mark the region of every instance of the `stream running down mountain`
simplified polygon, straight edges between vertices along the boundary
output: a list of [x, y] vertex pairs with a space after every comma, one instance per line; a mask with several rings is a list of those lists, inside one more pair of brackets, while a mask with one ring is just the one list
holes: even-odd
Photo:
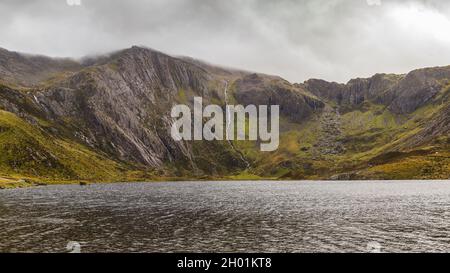
[[[233, 150], [238, 154], [240, 158], [246, 165], [246, 170], [250, 168], [251, 166], [250, 162], [248, 161], [242, 153], [242, 152], [237, 149], [236, 148], [232, 141], [233, 140], [228, 140], [228, 142]], [[228, 84], [229, 86], [228, 80], [226, 80], [224, 81], [225, 85], [224, 90], [225, 104], [225, 108], [229, 105], [228, 92]], [[227, 115], [226, 120], [227, 120], [226, 129], [226, 133], [231, 125], [231, 114], [234, 114], [229, 111], [226, 111]]]

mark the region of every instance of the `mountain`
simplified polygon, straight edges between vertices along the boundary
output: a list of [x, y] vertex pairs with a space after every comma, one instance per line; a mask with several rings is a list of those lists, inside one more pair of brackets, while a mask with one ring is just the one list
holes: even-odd
[[22, 54], [15, 52], [11, 52], [4, 49], [0, 48], [0, 83], [5, 83], [19, 87], [30, 87], [37, 84], [41, 84], [46, 81], [51, 81], [67, 73], [75, 72], [83, 68], [82, 63], [66, 58], [67, 59], [59, 58], [51, 58], [44, 56]]
[[[82, 60], [54, 59], [42, 56], [33, 56], [0, 49], [0, 178], [45, 183], [71, 181], [123, 181], [169, 179], [418, 179], [450, 178], [449, 140], [450, 93], [450, 66], [415, 70], [405, 75], [378, 74], [368, 79], [354, 79], [345, 84], [333, 83], [314, 79], [298, 84], [292, 84], [280, 77], [220, 67], [186, 57], [173, 57], [150, 48], [134, 47], [102, 56], [86, 58]], [[170, 135], [170, 111], [173, 105], [181, 103], [193, 105], [193, 96], [202, 96], [205, 104], [212, 103], [224, 107], [226, 100], [239, 104], [280, 104], [280, 149], [270, 153], [260, 152], [258, 143], [246, 141], [242, 142], [174, 141]]]

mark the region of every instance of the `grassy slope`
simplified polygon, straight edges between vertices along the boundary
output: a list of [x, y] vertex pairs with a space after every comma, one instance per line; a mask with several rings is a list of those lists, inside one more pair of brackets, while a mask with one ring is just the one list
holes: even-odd
[[109, 181], [132, 180], [143, 176], [143, 174], [134, 172], [128, 169], [116, 162], [106, 158], [85, 147], [71, 140], [52, 137], [39, 127], [31, 125], [27, 122], [12, 113], [0, 110], [0, 175], [2, 178], [1, 184], [18, 180], [23, 179], [32, 183], [36, 181], [49, 183], [54, 182], [68, 182], [84, 180], [93, 181]]
[[321, 179], [333, 177], [337, 174], [347, 174], [340, 177], [344, 179], [450, 179], [450, 136], [441, 136], [428, 143], [418, 147], [410, 148], [403, 144], [410, 138], [419, 133], [425, 126], [444, 106], [448, 105], [448, 99], [450, 87], [448, 86], [438, 95], [434, 101], [419, 109], [410, 115], [400, 116], [392, 114], [385, 106], [365, 103], [358, 109], [342, 114], [340, 118], [340, 126], [342, 133], [338, 138], [344, 145], [345, 151], [339, 154], [322, 155], [315, 152], [317, 144], [322, 133], [320, 116], [313, 118], [301, 124], [292, 124], [285, 120], [281, 120], [280, 148], [276, 151], [271, 153], [258, 153], [259, 146], [250, 142], [240, 142], [236, 144], [253, 163], [254, 168], [245, 172], [248, 176], [255, 175], [277, 179]]
[[[194, 151], [198, 155], [195, 161], [200, 167], [212, 169], [211, 174], [193, 174], [189, 171], [175, 170], [171, 179], [199, 178], [208, 179], [326, 179], [336, 174], [353, 173], [342, 178], [387, 179], [448, 179], [450, 172], [450, 144], [448, 136], [442, 136], [423, 146], [407, 149], [401, 145], [416, 134], [449, 102], [450, 86], [446, 86], [433, 102], [406, 116], [398, 116], [391, 113], [386, 107], [365, 102], [360, 108], [341, 114], [340, 123], [341, 133], [338, 138], [346, 148], [342, 153], [325, 155], [318, 152], [318, 142], [323, 133], [321, 127], [322, 120], [319, 114], [300, 124], [292, 123], [282, 117], [281, 124], [280, 146], [277, 151], [269, 153], [259, 153], [259, 143], [235, 141], [234, 146], [238, 148], [252, 164], [251, 168], [245, 169], [245, 164], [236, 169], [238, 157], [227, 142], [211, 144], [194, 143]], [[32, 125], [12, 113], [0, 110], [0, 188], [24, 186], [36, 183], [70, 182], [79, 181], [126, 181], [163, 179], [162, 173], [153, 175], [144, 171], [134, 170], [123, 164], [112, 160], [73, 140], [51, 135], [41, 128], [52, 126], [48, 121], [39, 120], [40, 125]], [[178, 96], [179, 103], [185, 103], [194, 94], [189, 90], [180, 90]], [[209, 98], [214, 104], [224, 104], [219, 97], [223, 87], [221, 82], [216, 87], [218, 96]]]
[[[226, 175], [239, 175], [239, 170], [244, 167], [244, 163], [240, 162], [238, 154], [232, 150], [228, 142], [193, 142], [192, 147], [195, 154], [194, 159], [197, 168], [209, 171], [205, 172], [192, 172], [190, 165], [185, 162], [179, 162], [168, 164], [166, 170], [156, 171], [148, 170], [109, 159], [96, 151], [69, 138], [49, 133], [51, 128], [57, 128], [61, 132], [67, 131], [69, 127], [62, 127], [39, 117], [35, 117], [39, 124], [32, 125], [25, 120], [10, 112], [0, 110], [0, 188], [29, 186], [35, 184], [64, 183], [73, 183], [81, 181], [104, 182], [125, 181], [177, 180], [200, 179], [226, 179]], [[193, 97], [194, 93], [190, 90], [180, 90], [178, 99], [180, 103], [187, 103], [187, 97]], [[20, 107], [29, 109], [29, 102], [21, 101]], [[62, 135], [71, 136], [69, 131]], [[216, 89], [223, 88], [223, 84]], [[219, 103], [219, 99], [212, 97]], [[66, 120], [69, 125], [72, 121]]]

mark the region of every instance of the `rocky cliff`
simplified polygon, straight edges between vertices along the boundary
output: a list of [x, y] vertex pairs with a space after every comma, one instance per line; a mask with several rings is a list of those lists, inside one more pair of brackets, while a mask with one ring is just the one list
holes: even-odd
[[[103, 56], [93, 57], [79, 61], [26, 55], [0, 49], [0, 177], [23, 177], [42, 181], [71, 180], [121, 180], [227, 178], [273, 178], [296, 179], [333, 178], [340, 174], [360, 178], [399, 178], [406, 168], [414, 168], [416, 161], [428, 162], [437, 172], [414, 172], [405, 178], [436, 177], [449, 177], [448, 152], [450, 67], [422, 69], [403, 75], [378, 74], [368, 79], [355, 79], [345, 84], [331, 83], [321, 80], [310, 80], [300, 84], [292, 84], [279, 77], [219, 67], [185, 57], [175, 57], [147, 48], [133, 47]], [[194, 96], [202, 96], [205, 102], [225, 106], [225, 90], [229, 85], [228, 100], [241, 104], [279, 104], [282, 116], [280, 149], [272, 153], [261, 153], [253, 142], [176, 142], [170, 136], [170, 110], [174, 104], [183, 103], [192, 105]], [[399, 166], [399, 158], [411, 160], [411, 166]]]

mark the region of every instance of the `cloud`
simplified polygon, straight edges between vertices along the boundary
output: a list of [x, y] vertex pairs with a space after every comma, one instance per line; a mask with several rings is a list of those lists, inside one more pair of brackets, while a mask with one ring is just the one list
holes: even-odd
[[380, 6], [382, 3], [382, 1], [380, 0], [366, 0], [367, 4], [370, 6]]
[[164, 0], [81, 0], [79, 6], [77, 0], [70, 0], [71, 5], [65, 0], [1, 0], [0, 5], [0, 46], [12, 50], [56, 56], [69, 56], [78, 57], [88, 54], [102, 53], [135, 45], [144, 45], [172, 54], [189, 56], [228, 66], [283, 76], [291, 81], [299, 82], [309, 78], [319, 78], [344, 82], [355, 77], [369, 76], [378, 72], [388, 72], [403, 73], [420, 67], [450, 64], [450, 34], [447, 30], [450, 25], [450, 3], [445, 0], [393, 0], [389, 1], [371, 0], [232, 0], [225, 1], [177, 0], [168, 1]]

